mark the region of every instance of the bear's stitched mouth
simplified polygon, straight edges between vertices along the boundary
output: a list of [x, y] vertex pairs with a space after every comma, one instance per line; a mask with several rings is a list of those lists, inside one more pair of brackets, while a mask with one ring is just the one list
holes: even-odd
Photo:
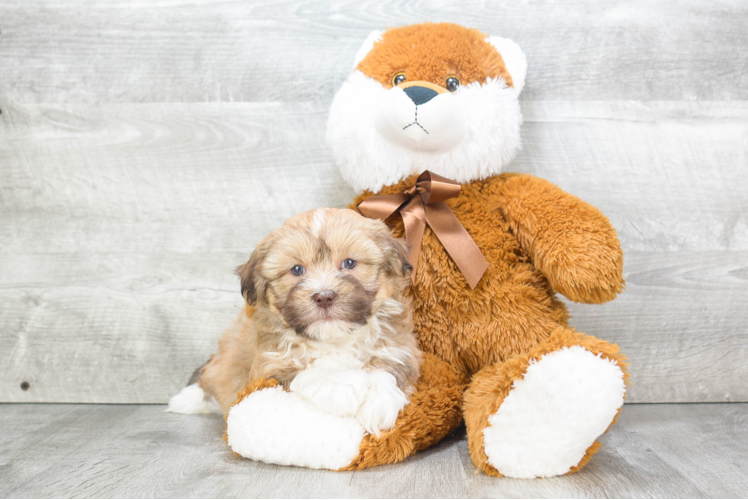
[[427, 134], [429, 134], [429, 132], [419, 123], [418, 122], [418, 107], [416, 104], [415, 109], [415, 113], [414, 122], [411, 123], [402, 128], [405, 130], [410, 127], [414, 125], [417, 125], [421, 130]]

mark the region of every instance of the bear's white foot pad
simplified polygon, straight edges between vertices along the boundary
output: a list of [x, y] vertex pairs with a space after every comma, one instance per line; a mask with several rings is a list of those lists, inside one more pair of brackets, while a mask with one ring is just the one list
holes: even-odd
[[232, 450], [243, 457], [268, 463], [334, 470], [349, 465], [359, 453], [360, 444], [364, 436], [364, 429], [354, 418], [337, 416], [319, 409], [312, 403], [293, 393], [286, 392], [280, 387], [257, 390], [230, 409], [227, 419], [228, 443]]
[[529, 366], [523, 378], [515, 381], [511, 390], [495, 414], [488, 417], [489, 425], [484, 431], [484, 447], [489, 463], [504, 476], [518, 478], [548, 477], [565, 474], [580, 462], [586, 451], [609, 426], [623, 403], [625, 391], [624, 375], [620, 367], [614, 362], [595, 355], [580, 346], [573, 346], [548, 354]]

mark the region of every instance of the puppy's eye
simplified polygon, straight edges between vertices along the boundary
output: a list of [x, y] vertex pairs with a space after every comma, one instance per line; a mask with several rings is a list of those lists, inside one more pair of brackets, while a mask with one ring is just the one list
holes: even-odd
[[393, 77], [392, 82], [393, 86], [398, 86], [398, 85], [406, 80], [404, 73], [398, 73]]
[[352, 269], [356, 266], [357, 262], [352, 259], [348, 258], [343, 261], [343, 268], [348, 269]]
[[460, 86], [460, 82], [458, 78], [454, 77], [449, 77], [446, 81], [446, 87], [448, 91], [452, 92], [456, 91], [459, 87]]
[[296, 265], [291, 269], [291, 273], [296, 276], [300, 276], [304, 274], [305, 274], [305, 268], [300, 265]]

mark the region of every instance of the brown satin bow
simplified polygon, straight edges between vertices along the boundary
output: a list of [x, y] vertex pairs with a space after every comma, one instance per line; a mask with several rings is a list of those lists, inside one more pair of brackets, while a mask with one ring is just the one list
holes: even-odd
[[461, 189], [460, 184], [425, 170], [418, 178], [415, 185], [398, 194], [373, 196], [361, 202], [357, 207], [362, 214], [370, 218], [385, 219], [398, 210], [403, 218], [406, 238], [411, 245], [409, 259], [414, 274], [417, 267], [423, 234], [427, 223], [450, 255], [471, 287], [475, 288], [488, 267], [488, 263], [471, 237], [445, 202], [445, 200], [458, 196]]

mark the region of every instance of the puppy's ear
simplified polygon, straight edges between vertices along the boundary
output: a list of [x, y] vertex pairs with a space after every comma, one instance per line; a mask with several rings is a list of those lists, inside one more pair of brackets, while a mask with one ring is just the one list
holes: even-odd
[[248, 262], [241, 266], [237, 267], [236, 273], [240, 278], [241, 288], [241, 292], [248, 304], [252, 306], [256, 305], [258, 301], [263, 300], [264, 294], [264, 281], [259, 273], [259, 266], [265, 253], [262, 247], [258, 246], [252, 254]]
[[386, 245], [385, 255], [387, 260], [385, 264], [387, 270], [392, 274], [402, 277], [406, 277], [410, 275], [413, 269], [409, 261], [410, 247], [408, 243], [403, 239], [396, 238], [388, 233], [385, 245]]

